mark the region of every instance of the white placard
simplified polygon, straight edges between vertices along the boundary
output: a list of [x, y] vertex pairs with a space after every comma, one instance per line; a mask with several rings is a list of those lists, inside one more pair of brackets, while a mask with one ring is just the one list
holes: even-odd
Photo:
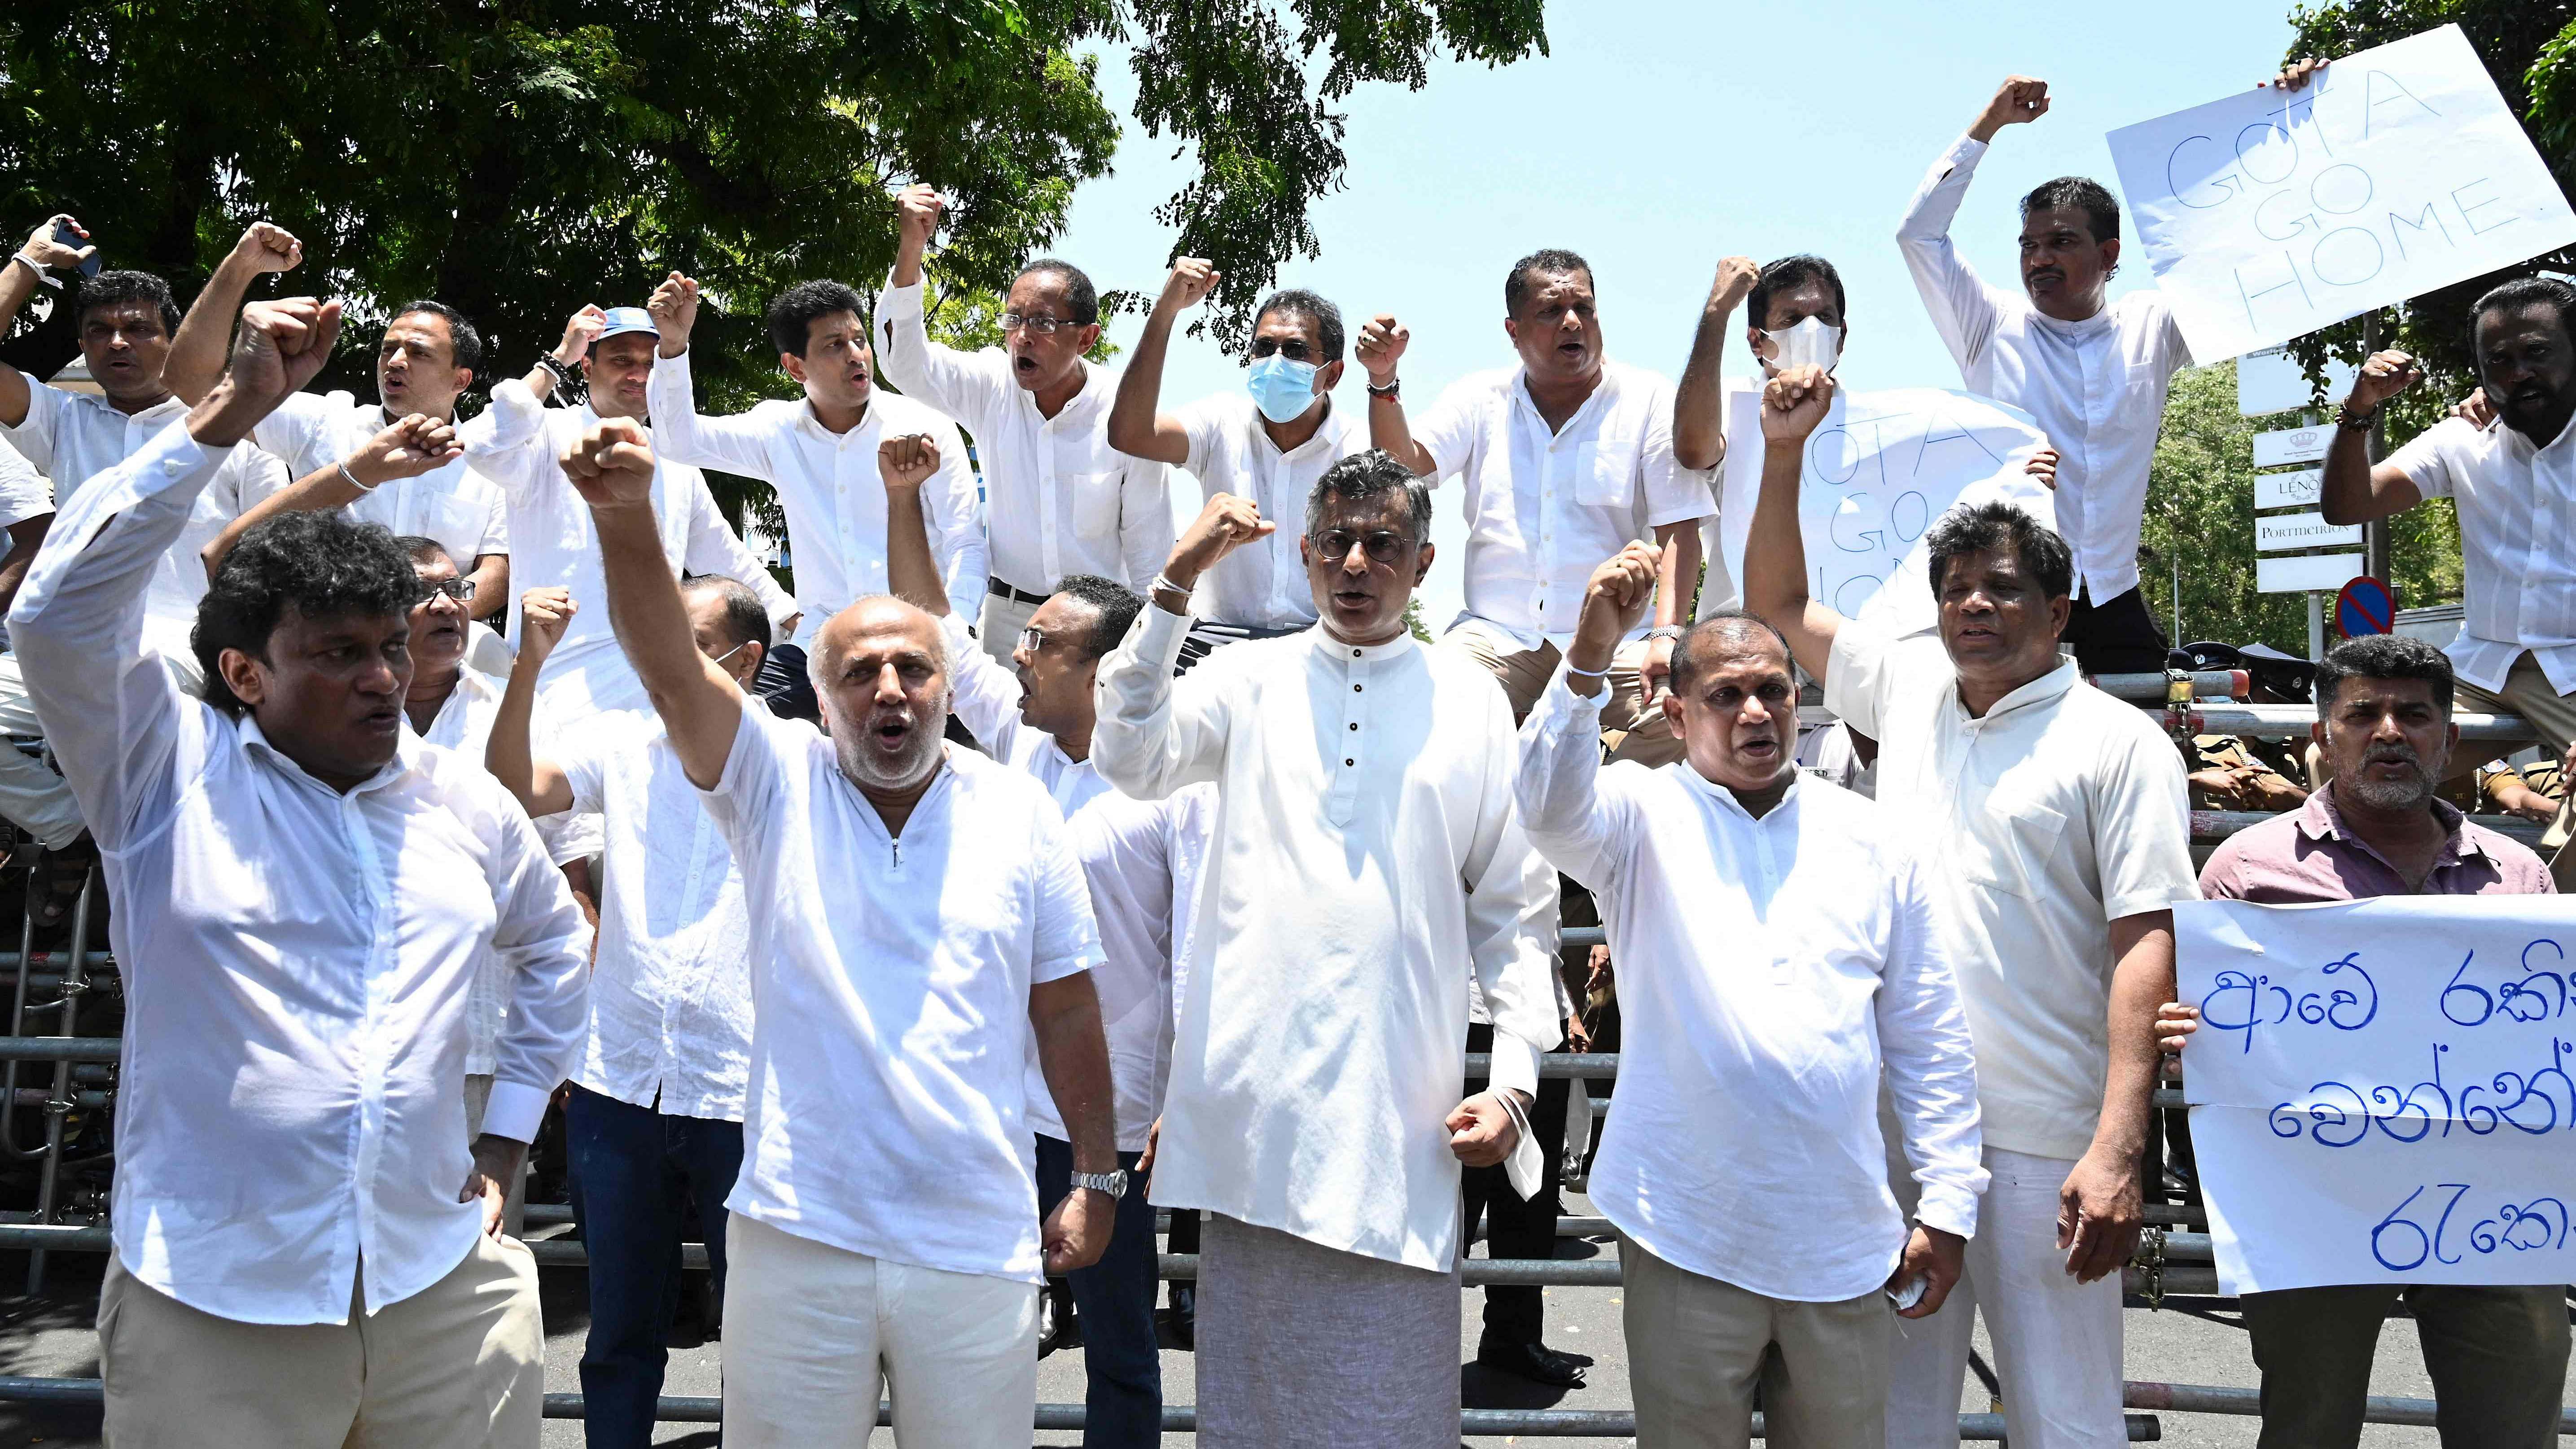
[[2312, 590], [2338, 591], [2353, 578], [2364, 573], [2364, 557], [2358, 554], [2257, 557], [2257, 593], [2301, 592]]
[[2461, 30], [2451, 25], [2337, 60], [2298, 92], [2260, 88], [2111, 132], [2107, 139], [2148, 261], [2197, 361], [2203, 364], [2277, 344], [2361, 312], [2505, 267], [2576, 241], [2576, 216]]
[[2203, 1025], [2184, 1054], [2186, 1095], [2224, 1294], [2374, 1282], [2516, 1285], [2576, 1282], [2576, 980], [2576, 898], [2552, 896], [2391, 897], [2347, 904], [2271, 907], [2226, 900], [2185, 904], [2175, 910], [2179, 996], [2203, 1011]]
[[2254, 467], [2263, 468], [2323, 461], [2335, 427], [2330, 424], [2284, 429], [2255, 434], [2253, 441]]
[[2263, 473], [2255, 474], [2255, 505], [2257, 509], [2319, 506], [2322, 494], [2322, 468], [2309, 468], [2291, 472]]
[[2327, 523], [2320, 511], [2257, 517], [2257, 552], [2276, 552], [2306, 548], [2359, 546], [2362, 542], [2362, 529], [2357, 525], [2338, 526]]
[[[2045, 436], [2027, 413], [1984, 397], [1936, 388], [1836, 394], [1827, 417], [1808, 439], [1801, 488], [1801, 524], [1812, 597], [1844, 614], [1904, 633], [1936, 622], [1921, 540], [1933, 521], [1958, 503], [2005, 499], [2028, 509], [2044, 527], [2055, 528], [2052, 494], [2025, 470], [2030, 456], [2046, 446]], [[1719, 513], [1721, 547], [1730, 580], [1742, 580], [1745, 545], [1758, 496], [1762, 458], [1759, 390], [1739, 383], [1728, 390], [1728, 446]]]
[[[2252, 417], [2316, 406], [2316, 396], [2299, 363], [2280, 348], [2267, 348], [2241, 355], [2237, 360], [2237, 393], [2240, 416]], [[2323, 368], [2326, 402], [2333, 403], [2348, 394], [2358, 374], [2357, 364], [2329, 360]]]

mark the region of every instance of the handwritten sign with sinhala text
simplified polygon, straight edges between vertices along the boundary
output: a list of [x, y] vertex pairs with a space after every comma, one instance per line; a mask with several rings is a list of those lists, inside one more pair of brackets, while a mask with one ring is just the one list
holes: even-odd
[[2283, 342], [2350, 316], [2517, 263], [2576, 241], [2576, 216], [2460, 29], [2454, 24], [2337, 60], [2302, 90], [2259, 89], [2111, 132], [2107, 138], [2146, 256], [2198, 362], [2205, 364]]
[[2185, 1053], [2185, 1092], [2224, 1293], [2377, 1282], [2519, 1285], [2576, 1282], [2576, 918], [2576, 898], [2552, 896], [2386, 898], [2340, 905], [2269, 907], [2222, 900], [2175, 909], [2180, 998], [2201, 1008], [2204, 1023]]
[[[1846, 615], [1907, 632], [1935, 623], [1923, 540], [1932, 523], [1955, 505], [2001, 499], [2021, 505], [2044, 526], [2055, 527], [2052, 495], [2025, 465], [2047, 440], [2027, 413], [1981, 396], [1938, 389], [1914, 388], [1835, 395], [1830, 412], [1806, 442], [1801, 488], [1801, 526], [1812, 597]], [[1719, 511], [1719, 537], [1730, 579], [1742, 580], [1744, 553], [1758, 496], [1762, 459], [1760, 391], [1739, 385], [1728, 393], [1728, 447]]]

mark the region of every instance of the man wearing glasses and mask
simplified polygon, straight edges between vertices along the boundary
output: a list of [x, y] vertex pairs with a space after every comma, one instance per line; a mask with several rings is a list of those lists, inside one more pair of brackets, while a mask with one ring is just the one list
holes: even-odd
[[1084, 359], [1101, 335], [1097, 291], [1085, 273], [1065, 262], [1045, 258], [1030, 263], [1011, 285], [1000, 322], [1004, 345], [969, 354], [935, 343], [926, 332], [923, 258], [943, 206], [934, 188], [915, 184], [897, 195], [901, 224], [897, 259], [875, 314], [877, 352], [885, 377], [906, 395], [939, 409], [975, 437], [986, 491], [990, 573], [978, 631], [985, 652], [1006, 661], [1029, 619], [1068, 574], [1097, 574], [1143, 591], [1172, 541], [1164, 465], [1120, 453], [1111, 446], [1106, 425], [1119, 379]]
[[[1183, 960], [1181, 1002], [1150, 1187], [1155, 1204], [1205, 1212], [1197, 1314], [1199, 1435], [1212, 1447], [1272, 1443], [1291, 1421], [1316, 1443], [1420, 1449], [1457, 1443], [1460, 1398], [1456, 1363], [1460, 1168], [1510, 1161], [1517, 1190], [1536, 1190], [1541, 1170], [1526, 1122], [1541, 1050], [1561, 1034], [1553, 986], [1556, 882], [1520, 830], [1512, 793], [1517, 753], [1509, 705], [1474, 659], [1415, 644], [1402, 614], [1431, 562], [1429, 488], [1398, 460], [1373, 449], [1328, 469], [1309, 495], [1299, 547], [1320, 621], [1305, 634], [1229, 647], [1175, 681], [1194, 586], [1230, 552], [1275, 530], [1248, 499], [1216, 496], [1173, 549], [1142, 618], [1101, 670], [1092, 760], [1120, 791], [1149, 799], [1212, 780], [1217, 815]], [[1460, 1100], [1471, 980], [1494, 1020], [1491, 1088]]]
[[[1171, 331], [1180, 314], [1204, 299], [1220, 277], [1203, 258], [1177, 261], [1124, 370], [1108, 423], [1109, 441], [1126, 454], [1189, 470], [1209, 499], [1222, 494], [1247, 499], [1272, 518], [1292, 511], [1326, 469], [1369, 446], [1364, 416], [1336, 408], [1332, 394], [1344, 373], [1345, 330], [1338, 307], [1310, 290], [1282, 290], [1264, 300], [1255, 318], [1244, 392], [1212, 395], [1171, 414], [1156, 411]], [[1202, 613], [1181, 656], [1184, 669], [1224, 643], [1301, 632], [1314, 624], [1317, 613], [1293, 537], [1275, 533], [1229, 554], [1211, 573], [1193, 604]]]

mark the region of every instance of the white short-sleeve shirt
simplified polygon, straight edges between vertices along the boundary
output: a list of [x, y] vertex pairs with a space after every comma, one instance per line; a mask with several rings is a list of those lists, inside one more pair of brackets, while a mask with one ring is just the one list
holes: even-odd
[[2461, 679], [2490, 691], [2501, 690], [2516, 658], [2530, 650], [2556, 693], [2576, 692], [2576, 427], [2565, 428], [2545, 447], [2500, 421], [2482, 430], [2461, 419], [2446, 419], [2409, 441], [2387, 459], [2427, 498], [2451, 497], [2457, 509], [2464, 563], [2464, 621], [2447, 650]]
[[1196, 597], [1209, 620], [1257, 629], [1303, 629], [1319, 617], [1297, 540], [1303, 534], [1307, 499], [1316, 481], [1340, 460], [1371, 447], [1364, 417], [1330, 406], [1315, 434], [1299, 447], [1283, 452], [1269, 437], [1251, 397], [1239, 392], [1213, 395], [1181, 408], [1173, 417], [1188, 436], [1188, 455], [1183, 465], [1199, 482], [1204, 499], [1222, 492], [1254, 501], [1263, 517], [1279, 525], [1273, 534], [1231, 551], [1200, 580]]
[[1024, 1098], [1031, 986], [1091, 969], [1102, 957], [1085, 878], [1058, 808], [1036, 780], [979, 754], [955, 748], [896, 838], [839, 768], [830, 740], [749, 698], [722, 778], [702, 799], [732, 846], [748, 904], [754, 1016], [743, 1169], [726, 1206], [788, 1233], [888, 1261], [1036, 1283], [1043, 1281], [1033, 1144]]

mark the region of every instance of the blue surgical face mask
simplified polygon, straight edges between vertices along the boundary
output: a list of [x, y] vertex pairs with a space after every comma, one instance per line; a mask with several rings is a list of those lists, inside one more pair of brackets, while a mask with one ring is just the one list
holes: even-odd
[[1247, 372], [1247, 388], [1261, 414], [1272, 423], [1283, 425], [1299, 417], [1314, 404], [1316, 397], [1313, 385], [1318, 369], [1316, 364], [1291, 360], [1282, 353], [1254, 359]]

